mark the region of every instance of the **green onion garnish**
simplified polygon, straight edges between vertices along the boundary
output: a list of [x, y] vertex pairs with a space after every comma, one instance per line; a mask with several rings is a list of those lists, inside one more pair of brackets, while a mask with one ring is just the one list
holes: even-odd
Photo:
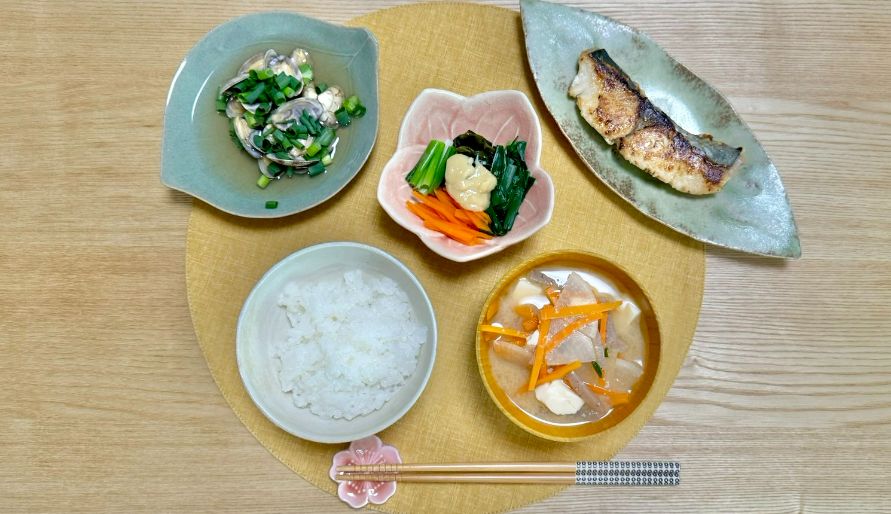
[[333, 141], [335, 137], [335, 130], [329, 127], [325, 127], [321, 132], [316, 141], [320, 146], [326, 146], [330, 145]]
[[282, 91], [285, 96], [289, 98], [293, 97], [296, 93], [296, 91], [292, 88], [289, 86], [287, 86], [282, 89]]
[[224, 97], [221, 95], [217, 97], [216, 102], [216, 110], [219, 112], [225, 112], [227, 107], [227, 102]]
[[314, 76], [312, 67], [308, 63], [304, 63], [297, 66], [303, 78], [304, 82], [308, 82], [312, 81]]
[[320, 162], [317, 162], [308, 168], [308, 176], [315, 176], [324, 172], [326, 168], [325, 165]]
[[266, 68], [265, 69], [255, 70], [250, 70], [255, 72], [255, 78], [258, 80], [266, 80], [272, 78], [274, 75], [273, 69]]
[[278, 207], [278, 202], [273, 200], [271, 201], [266, 201], [265, 206], [266, 209], [274, 209]]
[[366, 110], [364, 106], [361, 102], [358, 96], [354, 95], [346, 99], [343, 103], [343, 108], [352, 116], [356, 117], [360, 117], [365, 114]]
[[245, 103], [251, 104], [257, 101], [264, 92], [266, 88], [265, 84], [261, 82], [256, 84], [250, 91], [238, 95], [240, 100]]
[[321, 83], [316, 86], [316, 90], [317, 94], [321, 94], [322, 93], [328, 89], [328, 85], [325, 83]]
[[349, 126], [351, 122], [351, 118], [345, 109], [342, 107], [335, 112], [335, 116], [339, 125], [343, 127]]
[[320, 162], [327, 167], [328, 166], [330, 166], [333, 161], [333, 159], [330, 154], [326, 153], [321, 159]]
[[306, 148], [305, 154], [310, 157], [314, 156], [321, 151], [322, 145], [316, 140]]
[[275, 76], [275, 82], [279, 89], [285, 89], [290, 83], [290, 76], [284, 73], [285, 72], [281, 72]]
[[592, 363], [595, 371], [600, 378], [603, 378], [603, 371], [599, 364], [595, 361], [593, 361]]
[[257, 181], [257, 186], [261, 188], [261, 189], [265, 189], [269, 184], [271, 181], [271, 179], [265, 175], [261, 174]]
[[609, 354], [608, 347], [604, 347], [604, 355], [607, 359], [609, 356]]

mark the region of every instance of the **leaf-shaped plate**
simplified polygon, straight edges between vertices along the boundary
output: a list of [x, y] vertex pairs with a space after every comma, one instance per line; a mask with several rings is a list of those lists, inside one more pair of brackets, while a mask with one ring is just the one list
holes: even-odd
[[[767, 256], [798, 258], [801, 252], [796, 224], [779, 173], [749, 128], [720, 93], [676, 61], [648, 36], [605, 16], [538, 0], [520, 0], [528, 60], [539, 91], [548, 109], [580, 157], [605, 184], [643, 213], [692, 238], [715, 245]], [[743, 147], [742, 164], [720, 192], [702, 197], [681, 193], [624, 160], [583, 120], [567, 90], [576, 73], [579, 54], [588, 48], [603, 48], [642, 89], [649, 98], [678, 124], [689, 132], [712, 134], [715, 139], [736, 147]]]
[[[293, 13], [267, 12], [239, 17], [214, 28], [194, 46], [179, 65], [170, 87], [165, 113], [162, 153], [161, 180], [166, 186], [185, 192], [231, 214], [255, 218], [273, 218], [294, 214], [319, 204], [335, 195], [355, 177], [367, 159], [376, 139], [378, 124], [378, 48], [374, 36], [367, 29], [343, 27]], [[228, 135], [228, 120], [214, 111], [218, 86], [234, 76], [245, 59], [268, 48], [290, 53], [296, 46], [309, 50], [317, 80], [342, 87], [346, 93], [358, 95], [367, 109], [366, 115], [337, 133], [340, 138], [333, 163], [324, 174], [314, 177], [302, 176], [274, 181], [264, 190], [255, 185], [259, 174], [256, 161], [234, 145]], [[268, 210], [265, 206], [267, 200], [278, 201], [278, 208]]]

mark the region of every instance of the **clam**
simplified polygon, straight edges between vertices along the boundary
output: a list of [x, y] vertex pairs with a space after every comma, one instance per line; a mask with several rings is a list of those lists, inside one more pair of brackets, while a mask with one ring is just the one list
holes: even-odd
[[239, 116], [232, 119], [232, 123], [235, 134], [242, 146], [248, 154], [255, 158], [260, 158], [263, 154], [254, 147], [251, 141], [253, 132], [245, 119]]
[[242, 104], [242, 103], [234, 99], [230, 99], [226, 106], [226, 113], [227, 117], [232, 118], [241, 117], [244, 113], [246, 108]]
[[295, 48], [290, 56], [295, 66], [299, 66], [301, 64], [311, 64], [310, 59], [309, 52], [304, 49], [300, 48]]
[[278, 54], [272, 51], [272, 54], [268, 53], [266, 54], [265, 63], [265, 67], [271, 69], [276, 75], [279, 73], [284, 73], [290, 76], [300, 79], [301, 77], [297, 66], [292, 59], [288, 56]]
[[281, 105], [268, 117], [267, 122], [275, 124], [284, 123], [290, 120], [295, 120], [299, 121], [300, 116], [303, 112], [307, 112], [315, 118], [319, 118], [325, 113], [325, 109], [320, 102], [314, 99], [304, 98], [297, 98]]
[[247, 75], [250, 70], [258, 70], [265, 67], [266, 59], [266, 54], [270, 51], [274, 53], [274, 50], [269, 49], [265, 52], [261, 52], [252, 56], [246, 60], [238, 71], [238, 75]]
[[336, 126], [338, 122], [334, 113], [343, 106], [344, 94], [341, 88], [337, 86], [331, 86], [323, 92], [319, 94], [316, 98], [323, 107], [325, 111], [318, 119], [327, 126]]

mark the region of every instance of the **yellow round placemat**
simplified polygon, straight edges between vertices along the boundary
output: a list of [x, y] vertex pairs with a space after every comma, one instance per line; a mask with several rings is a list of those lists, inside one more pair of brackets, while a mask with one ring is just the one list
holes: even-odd
[[[307, 212], [274, 221], [236, 218], [195, 200], [189, 222], [187, 245], [187, 288], [195, 333], [213, 376], [228, 403], [255, 437], [276, 457], [305, 479], [332, 494], [337, 490], [326, 474], [334, 453], [345, 446], [310, 443], [283, 432], [266, 419], [248, 397], [239, 376], [235, 356], [235, 327], [241, 305], [257, 280], [276, 262], [301, 247], [325, 241], [350, 240], [371, 244], [393, 254], [415, 272], [433, 301], [439, 324], [439, 345], [434, 370], [424, 394], [403, 419], [379, 435], [384, 441], [397, 447], [407, 462], [506, 461], [567, 461], [610, 458], [639, 431], [666, 394], [682, 363], [696, 327], [703, 289], [704, 254], [702, 245], [644, 217], [612, 193], [589, 172], [558, 131], [539, 100], [526, 62], [519, 14], [504, 9], [471, 4], [434, 3], [393, 8], [361, 17], [349, 23], [371, 29], [380, 42], [380, 130], [376, 148], [359, 176], [335, 198]], [[475, 323], [484, 300], [499, 278], [522, 260], [557, 249], [581, 249], [595, 252], [629, 270], [650, 298], [659, 319], [663, 347], [661, 362], [650, 393], [633, 415], [600, 435], [580, 443], [552, 443], [524, 432], [502, 415], [487, 395], [479, 377], [474, 354]], [[414, 97], [426, 87], [442, 88], [466, 95], [497, 89], [518, 89], [528, 94], [543, 122], [542, 166], [551, 174], [556, 186], [556, 206], [551, 224], [525, 242], [482, 260], [461, 264], [446, 260], [429, 251], [417, 238], [394, 223], [377, 204], [375, 192], [381, 169], [394, 151], [402, 117]], [[500, 486], [400, 484], [396, 495], [378, 509], [390, 512], [493, 512], [511, 509], [546, 498], [562, 489], [558, 486]]]

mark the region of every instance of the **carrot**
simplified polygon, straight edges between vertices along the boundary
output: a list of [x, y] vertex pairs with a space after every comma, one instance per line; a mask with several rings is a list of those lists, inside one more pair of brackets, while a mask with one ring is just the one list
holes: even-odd
[[575, 331], [586, 326], [591, 323], [601, 318], [601, 314], [596, 314], [583, 317], [573, 321], [556, 333], [552, 339], [548, 341], [548, 345], [545, 349], [545, 354], [558, 345]]
[[606, 387], [606, 383], [605, 379], [601, 376], [596, 377], [598, 381], [598, 385], [605, 388]]
[[444, 204], [452, 208], [453, 211], [458, 210], [463, 210], [459, 203], [455, 200], [442, 188], [437, 188], [439, 189], [434, 190], [434, 196]]
[[425, 195], [413, 190], [412, 193], [420, 202], [438, 213], [445, 218], [445, 219], [454, 223], [458, 223], [457, 219], [454, 216], [454, 208], [449, 204], [441, 202], [433, 196]]
[[492, 325], [480, 325], [479, 330], [482, 332], [498, 334], [504, 336], [522, 339], [525, 340], [529, 334], [519, 331], [505, 327], [501, 327]]
[[489, 224], [476, 215], [478, 211], [460, 211], [467, 217], [469, 221], [473, 226], [479, 230], [487, 232], [490, 230]]
[[555, 304], [559, 296], [559, 291], [552, 286], [548, 286], [545, 291], [546, 296], [552, 305]]
[[527, 319], [522, 322], [522, 326], [524, 330], [531, 333], [537, 329], [539, 325], [539, 320], [536, 318], [530, 318], [532, 319]]
[[462, 231], [456, 229], [454, 225], [441, 220], [424, 220], [424, 226], [430, 229], [441, 233], [454, 240], [466, 245], [471, 246], [479, 244], [479, 239], [472, 235], [469, 235]]
[[607, 322], [608, 312], [604, 312], [601, 320], [599, 326], [599, 331], [602, 343], [605, 345], [606, 341], [606, 334]]
[[568, 374], [581, 366], [581, 361], [575, 361], [574, 362], [557, 367], [549, 373], [538, 379], [538, 384], [549, 382], [555, 380], [561, 379]]
[[616, 301], [612, 302], [563, 307], [558, 310], [552, 306], [546, 306], [541, 309], [540, 315], [542, 319], [553, 319], [581, 315], [590, 315], [603, 313], [615, 309], [621, 305], [622, 301]]
[[623, 404], [628, 402], [630, 398], [630, 393], [613, 391], [586, 382], [587, 387], [594, 392], [599, 394], [606, 395], [612, 401], [613, 405]]
[[423, 220], [434, 219], [442, 219], [439, 214], [425, 205], [409, 201], [406, 203], [406, 207], [413, 213]]
[[539, 328], [539, 339], [536, 348], [527, 391], [531, 391], [535, 389], [536, 384], [540, 370], [542, 366], [544, 358], [544, 347], [547, 342], [547, 338], [550, 326], [550, 320], [543, 320]]

